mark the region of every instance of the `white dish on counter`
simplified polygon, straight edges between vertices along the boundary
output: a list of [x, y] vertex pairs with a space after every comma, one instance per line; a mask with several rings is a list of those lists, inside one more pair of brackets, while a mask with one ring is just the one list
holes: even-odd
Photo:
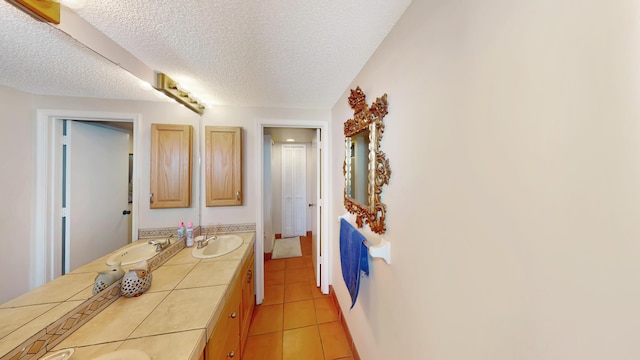
[[132, 349], [126, 349], [124, 350], [118, 350], [110, 353], [104, 354], [93, 359], [94, 360], [151, 360], [150, 356], [144, 352], [140, 350]]
[[67, 348], [69, 349], [64, 349], [44, 356], [44, 357], [40, 358], [40, 360], [65, 360], [70, 358], [74, 352], [74, 348]]

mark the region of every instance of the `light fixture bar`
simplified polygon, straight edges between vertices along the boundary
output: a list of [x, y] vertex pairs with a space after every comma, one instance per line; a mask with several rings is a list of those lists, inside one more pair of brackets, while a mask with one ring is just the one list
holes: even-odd
[[5, 0], [12, 4], [38, 20], [55, 24], [60, 24], [60, 4], [52, 0]]
[[189, 92], [182, 89], [179, 89], [177, 83], [165, 74], [163, 73], [158, 73], [156, 81], [156, 89], [161, 91], [168, 96], [174, 99], [188, 108], [193, 111], [201, 115], [204, 113], [205, 106], [203, 105], [190, 94]]

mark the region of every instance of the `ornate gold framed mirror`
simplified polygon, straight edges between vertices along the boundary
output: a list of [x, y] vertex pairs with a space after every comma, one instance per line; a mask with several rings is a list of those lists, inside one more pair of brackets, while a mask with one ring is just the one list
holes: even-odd
[[354, 117], [344, 122], [345, 148], [345, 159], [343, 169], [345, 179], [344, 202], [345, 207], [350, 213], [355, 214], [358, 227], [363, 227], [365, 221], [373, 231], [382, 235], [386, 230], [385, 218], [386, 210], [386, 205], [381, 202], [382, 186], [389, 183], [391, 172], [388, 160], [384, 152], [380, 151], [380, 143], [384, 129], [383, 117], [388, 113], [387, 106], [387, 94], [378, 99], [368, 107], [366, 103], [366, 95], [358, 86], [349, 97], [349, 103], [354, 112]]

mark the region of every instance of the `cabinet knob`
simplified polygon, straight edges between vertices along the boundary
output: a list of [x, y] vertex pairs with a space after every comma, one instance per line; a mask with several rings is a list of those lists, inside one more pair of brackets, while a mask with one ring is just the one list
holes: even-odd
[[233, 351], [232, 351], [228, 353], [227, 356], [229, 358], [233, 358], [235, 356], [235, 352]]
[[236, 194], [236, 200], [238, 200], [239, 202], [240, 198], [240, 191], [237, 191]]
[[234, 312], [229, 315], [230, 318], [235, 319], [237, 316], [236, 312]]
[[149, 194], [150, 203], [153, 203], [153, 199], [154, 195], [152, 192], [151, 194]]

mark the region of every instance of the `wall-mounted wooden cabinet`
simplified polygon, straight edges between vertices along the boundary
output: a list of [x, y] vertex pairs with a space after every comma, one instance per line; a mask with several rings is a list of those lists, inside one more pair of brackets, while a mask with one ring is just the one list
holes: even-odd
[[151, 163], [150, 186], [150, 209], [173, 208], [184, 208], [191, 207], [192, 125], [151, 124]]
[[242, 181], [242, 127], [229, 127], [207, 126], [205, 130], [205, 169], [206, 207], [219, 206], [237, 206], [243, 204]]

